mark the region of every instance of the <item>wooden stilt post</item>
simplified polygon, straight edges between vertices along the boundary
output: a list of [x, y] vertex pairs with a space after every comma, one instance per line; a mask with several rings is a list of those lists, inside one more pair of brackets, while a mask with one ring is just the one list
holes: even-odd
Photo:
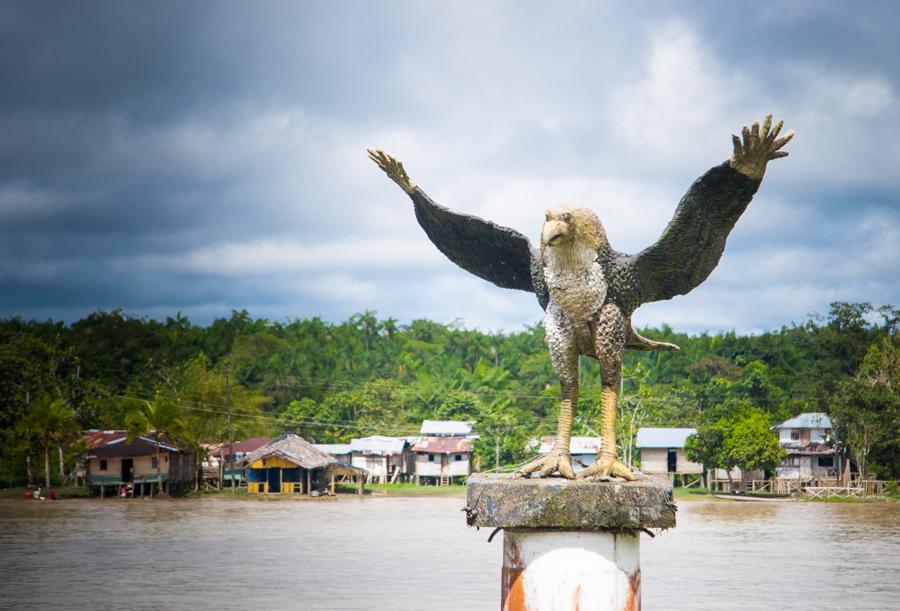
[[306, 475], [307, 495], [311, 495], [311, 472], [312, 471], [308, 470], [306, 471]]

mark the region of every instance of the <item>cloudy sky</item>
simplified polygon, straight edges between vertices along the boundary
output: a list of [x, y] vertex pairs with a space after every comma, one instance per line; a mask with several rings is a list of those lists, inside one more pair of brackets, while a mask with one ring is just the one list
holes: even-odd
[[720, 265], [707, 282], [688, 296], [644, 306], [635, 315], [636, 325], [668, 323], [683, 331], [761, 331], [804, 319], [836, 300], [900, 304], [900, 8], [895, 3], [775, 2], [735, 3], [691, 2], [112, 2], [79, 3], [4, 2], [0, 10], [0, 315], [73, 321], [100, 307], [160, 318], [180, 312], [203, 324], [236, 308], [276, 320], [313, 316], [339, 321], [366, 308], [405, 322], [422, 317], [489, 330], [515, 330], [542, 317], [533, 295], [496, 288], [457, 269], [434, 249], [415, 222], [409, 199], [366, 158], [365, 148], [378, 145], [403, 160], [411, 176], [438, 202], [518, 229], [537, 242], [544, 209], [564, 202], [596, 209], [615, 248], [633, 253], [656, 240], [691, 181], [730, 155], [730, 133], [770, 111], [798, 132], [787, 158], [772, 163], [756, 198], [733, 232]]

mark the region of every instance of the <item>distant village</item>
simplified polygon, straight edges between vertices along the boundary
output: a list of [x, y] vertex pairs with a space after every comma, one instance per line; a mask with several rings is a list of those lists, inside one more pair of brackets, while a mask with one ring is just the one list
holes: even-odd
[[[147, 435], [131, 438], [125, 430], [89, 430], [83, 435], [87, 449], [77, 467], [76, 479], [96, 496], [147, 497], [196, 489], [242, 488], [250, 495], [335, 495], [339, 487], [362, 495], [365, 483], [413, 483], [417, 485], [444, 486], [463, 483], [473, 471], [474, 422], [425, 420], [417, 436], [372, 436], [353, 439], [347, 444], [314, 444], [290, 432], [273, 439], [263, 437], [206, 445], [200, 466], [194, 454], [166, 440]], [[704, 466], [685, 457], [686, 438], [697, 432], [695, 428], [639, 428], [636, 447], [640, 454], [638, 469], [642, 474], [669, 477], [674, 484], [686, 487], [705, 485], [712, 492], [788, 494], [800, 491], [815, 497], [835, 489], [849, 495], [881, 492], [861, 481], [852, 486], [850, 461], [843, 459], [831, 439], [833, 425], [825, 413], [803, 413], [773, 427], [787, 458], [772, 471], [704, 470]], [[599, 437], [572, 437], [569, 448], [576, 473], [596, 461], [601, 442]], [[553, 445], [553, 437], [531, 441], [536, 456], [548, 453]]]

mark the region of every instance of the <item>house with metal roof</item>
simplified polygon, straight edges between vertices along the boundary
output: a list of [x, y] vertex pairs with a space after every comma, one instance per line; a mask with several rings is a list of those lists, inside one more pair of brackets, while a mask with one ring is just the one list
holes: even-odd
[[352, 451], [351, 444], [313, 444], [316, 449], [332, 456], [335, 460], [349, 464], [352, 464]]
[[85, 478], [93, 493], [97, 492], [102, 497], [108, 492], [120, 497], [124, 489], [126, 496], [152, 495], [161, 491], [174, 492], [192, 488], [196, 479], [194, 454], [186, 451], [164, 438], [157, 440], [151, 435], [139, 436], [128, 442], [128, 432], [123, 430], [111, 430], [105, 431], [89, 430], [84, 433], [83, 439], [89, 448], [83, 457]]
[[773, 427], [778, 433], [780, 445], [787, 451], [787, 458], [776, 468], [777, 478], [784, 479], [808, 480], [813, 479], [837, 479], [847, 466], [831, 441], [832, 423], [827, 414], [818, 412], [800, 414]]
[[[573, 436], [570, 440], [570, 452], [573, 470], [577, 473], [596, 462], [601, 445], [601, 441], [600, 437], [581, 436]], [[531, 448], [537, 447], [537, 451], [539, 455], [545, 455], [550, 452], [555, 442], [555, 436], [547, 436], [542, 439], [539, 446], [537, 440], [531, 441]]]
[[389, 480], [395, 482], [410, 478], [414, 472], [415, 458], [408, 438], [403, 437], [371, 436], [366, 438], [352, 439], [350, 443], [352, 465], [368, 472], [369, 481], [377, 480], [382, 484]]
[[647, 474], [690, 475], [703, 475], [703, 465], [688, 460], [683, 452], [686, 439], [698, 431], [694, 428], [651, 428], [643, 427], [638, 430], [637, 435], [636, 447], [640, 452], [640, 471]]
[[204, 444], [206, 455], [203, 461], [203, 476], [205, 481], [215, 486], [228, 485], [233, 480], [240, 486], [243, 482], [243, 470], [237, 467], [237, 462], [247, 454], [272, 441], [267, 437], [256, 437], [237, 441], [232, 444], [224, 442], [209, 444]]
[[419, 438], [412, 444], [412, 450], [415, 455], [415, 484], [432, 481], [437, 485], [445, 485], [453, 483], [457, 479], [464, 479], [472, 473], [473, 440], [464, 436], [452, 436], [432, 437], [424, 436]]
[[426, 437], [461, 437], [471, 436], [473, 430], [474, 422], [470, 421], [440, 420], [424, 420], [421, 426], [420, 435]]
[[240, 459], [239, 465], [247, 469], [248, 494], [305, 494], [314, 496], [330, 489], [331, 494], [335, 494], [335, 486], [338, 478], [347, 478], [355, 481], [358, 493], [362, 494], [362, 486], [366, 476], [366, 471], [338, 461], [328, 454], [317, 449], [309, 442], [294, 434], [286, 433], [278, 438], [258, 448]]

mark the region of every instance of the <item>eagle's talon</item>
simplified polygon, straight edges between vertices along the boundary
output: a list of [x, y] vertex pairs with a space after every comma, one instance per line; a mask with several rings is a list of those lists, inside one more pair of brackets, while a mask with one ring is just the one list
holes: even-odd
[[567, 479], [575, 479], [576, 476], [572, 467], [570, 455], [566, 452], [556, 450], [552, 450], [551, 452], [528, 463], [515, 472], [516, 474], [527, 477], [530, 474], [537, 472], [544, 478], [558, 472], [559, 475]]
[[599, 458], [595, 463], [578, 474], [578, 479], [584, 479], [595, 476], [601, 480], [612, 478], [621, 478], [631, 482], [637, 479], [637, 478], [628, 467], [616, 459], [608, 457]]

